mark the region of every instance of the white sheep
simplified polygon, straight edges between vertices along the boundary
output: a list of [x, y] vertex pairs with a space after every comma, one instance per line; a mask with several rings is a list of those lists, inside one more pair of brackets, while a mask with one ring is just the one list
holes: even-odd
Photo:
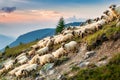
[[26, 53], [22, 53], [16, 57], [16, 59], [21, 57], [22, 56], [26, 55]]
[[77, 42], [75, 41], [71, 41], [68, 43], [63, 45], [63, 48], [68, 52], [74, 51], [77, 50], [78, 46]]
[[42, 55], [46, 54], [49, 50], [49, 47], [44, 47], [35, 52], [38, 53], [36, 54]]
[[39, 49], [40, 46], [37, 44], [33, 45], [32, 44], [31, 48], [36, 50]]
[[18, 59], [17, 57], [17, 61], [19, 64], [23, 64], [28, 61], [28, 59], [26, 55], [24, 55], [20, 57]]
[[115, 11], [116, 7], [113, 5], [109, 7], [109, 10], [115, 18], [118, 18], [118, 14], [116, 10]]
[[35, 55], [35, 49], [33, 49], [29, 51], [28, 54], [29, 56], [34, 55]]
[[52, 55], [56, 58], [62, 57], [61, 56], [66, 54], [67, 53], [63, 47], [61, 47], [54, 52], [52, 52]]
[[54, 39], [50, 39], [50, 41], [49, 39], [46, 45], [47, 47], [51, 47], [54, 43]]
[[4, 64], [4, 68], [7, 70], [14, 68], [13, 67], [14, 60], [9, 59], [7, 60], [6, 60]]
[[59, 35], [54, 36], [54, 44], [58, 44], [62, 42], [63, 34], [59, 34]]
[[66, 30], [62, 33], [63, 35], [68, 34], [74, 32], [71, 30]]
[[4, 73], [6, 70], [6, 68], [2, 68], [1, 70], [0, 68], [0, 75]]
[[40, 56], [38, 54], [36, 55], [27, 63], [32, 64], [37, 63], [37, 59], [38, 60]]
[[70, 40], [74, 37], [72, 33], [68, 33], [70, 34], [67, 34], [62, 37], [61, 38], [61, 42], [63, 42], [69, 40]]
[[54, 57], [52, 54], [46, 54], [44, 55], [39, 57], [40, 63], [40, 65], [44, 65], [45, 63], [49, 63], [54, 61], [55, 58]]
[[28, 72], [32, 71], [37, 69], [37, 64], [29, 64], [29, 66], [27, 66], [23, 69], [26, 70]]
[[29, 64], [24, 64], [22, 65], [18, 67], [17, 67], [9, 72], [7, 72], [11, 75], [15, 75], [15, 71], [16, 72], [21, 69], [26, 68], [24, 67], [29, 66]]

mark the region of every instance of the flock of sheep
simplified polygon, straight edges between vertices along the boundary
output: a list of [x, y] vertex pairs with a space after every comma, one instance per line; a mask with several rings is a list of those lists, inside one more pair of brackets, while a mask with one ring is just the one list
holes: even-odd
[[[36, 70], [39, 65], [42, 66], [47, 63], [49, 63], [53, 62], [57, 59], [63, 56], [65, 56], [72, 52], [76, 53], [78, 50], [79, 46], [77, 42], [72, 40], [75, 36], [83, 38], [85, 35], [93, 33], [98, 30], [102, 28], [102, 24], [103, 25], [118, 18], [119, 16], [115, 9], [116, 9], [116, 7], [115, 5], [111, 5], [109, 8], [109, 10], [105, 11], [101, 18], [97, 18], [93, 20], [87, 20], [84, 25], [83, 23], [80, 27], [75, 27], [65, 28], [60, 34], [53, 36], [45, 38], [41, 40], [36, 44], [32, 46], [31, 45], [31, 50], [27, 52], [24, 52], [19, 55], [14, 59], [9, 59], [4, 62], [4, 66], [1, 70], [0, 68], [0, 74], [2, 74], [7, 71], [10, 70], [11, 70], [8, 74], [13, 76], [14, 75], [18, 77], [23, 76], [25, 76], [29, 74], [29, 72]], [[51, 51], [53, 46], [58, 44], [62, 44], [61, 45], [58, 49], [53, 51], [54, 52], [49, 52]], [[16, 64], [17, 63], [21, 65], [19, 67], [14, 68], [14, 64]], [[69, 40], [70, 42], [67, 43], [65, 42]]]

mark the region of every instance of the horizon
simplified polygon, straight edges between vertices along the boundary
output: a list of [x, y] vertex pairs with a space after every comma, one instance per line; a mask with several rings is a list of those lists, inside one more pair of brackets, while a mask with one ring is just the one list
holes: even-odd
[[[16, 38], [20, 35], [25, 34], [25, 33], [40, 29], [47, 28], [55, 28], [57, 24], [60, 17], [62, 17], [64, 18], [66, 23], [73, 22], [79, 22], [84, 21], [89, 18], [93, 18], [101, 16], [102, 13], [107, 9], [108, 9], [109, 5], [114, 4], [119, 4], [120, 2], [120, 0], [98, 0], [91, 0], [93, 1], [85, 0], [65, 0], [67, 1], [60, 0], [62, 1], [54, 0], [50, 0], [52, 1], [46, 0], [10, 0], [1, 0], [0, 3], [0, 34], [11, 37]], [[8, 9], [5, 9], [6, 8]]]
[[[6, 36], [10, 37], [11, 41], [7, 40], [0, 44], [1, 49], [2, 48], [14, 41], [20, 36], [33, 31], [48, 28], [55, 28], [58, 23], [59, 19], [62, 17], [64, 18], [66, 25], [67, 23], [78, 22], [82, 22], [86, 20], [87, 19], [92, 19], [98, 17], [100, 17], [103, 13], [104, 11], [108, 9], [108, 8], [111, 4], [115, 4], [118, 6], [120, 6], [120, 0], [98, 0], [91, 0], [93, 1], [87, 0], [65, 0], [67, 1], [61, 0], [62, 1], [56, 0], [0, 0], [0, 35]], [[0, 40], [2, 40], [1, 38]]]

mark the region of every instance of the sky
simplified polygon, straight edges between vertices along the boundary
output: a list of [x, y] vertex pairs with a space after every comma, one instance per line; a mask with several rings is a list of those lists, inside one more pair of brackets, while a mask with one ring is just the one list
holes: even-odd
[[8, 36], [15, 38], [16, 38], [21, 35], [26, 33], [32, 31], [45, 28], [55, 28], [61, 16], [62, 17], [65, 19], [65, 23], [74, 22], [78, 22], [83, 21], [89, 18], [93, 18], [101, 16], [104, 10], [105, 11], [111, 4], [115, 4], [119, 6], [120, 6], [120, 0], [0, 0], [0, 34]]

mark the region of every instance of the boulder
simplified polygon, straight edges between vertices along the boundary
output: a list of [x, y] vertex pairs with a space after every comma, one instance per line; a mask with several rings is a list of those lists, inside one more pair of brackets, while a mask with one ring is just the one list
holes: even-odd
[[88, 51], [90, 52], [86, 52], [84, 58], [85, 59], [87, 59], [94, 56], [96, 53], [95, 51]]

